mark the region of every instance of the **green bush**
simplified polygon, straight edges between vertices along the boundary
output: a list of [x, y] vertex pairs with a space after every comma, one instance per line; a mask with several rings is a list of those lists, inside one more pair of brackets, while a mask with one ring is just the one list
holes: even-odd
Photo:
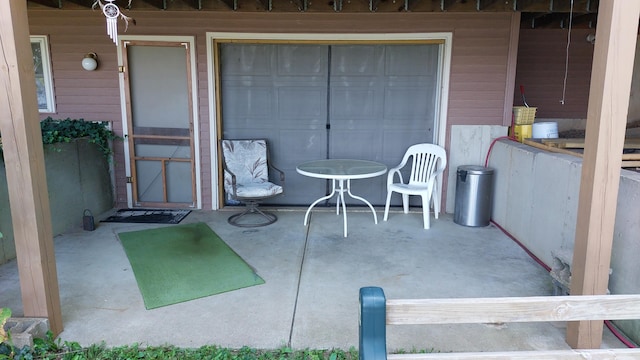
[[49, 117], [41, 121], [42, 138], [43, 144], [68, 143], [76, 139], [83, 138], [87, 138], [89, 142], [97, 145], [102, 153], [109, 159], [113, 153], [109, 143], [114, 140], [121, 140], [122, 138], [118, 136], [108, 128], [108, 122], [98, 122], [86, 121], [83, 119], [72, 119], [68, 118], [63, 120], [56, 120]]
[[[114, 132], [109, 129], [108, 122], [98, 122], [86, 121], [83, 119], [70, 119], [58, 120], [48, 117], [41, 121], [42, 142], [45, 144], [68, 143], [76, 139], [85, 138], [91, 143], [96, 144], [105, 157], [110, 160], [113, 153], [109, 143], [114, 140], [122, 140], [122, 137], [117, 136]], [[0, 154], [2, 150], [2, 140], [0, 137]]]

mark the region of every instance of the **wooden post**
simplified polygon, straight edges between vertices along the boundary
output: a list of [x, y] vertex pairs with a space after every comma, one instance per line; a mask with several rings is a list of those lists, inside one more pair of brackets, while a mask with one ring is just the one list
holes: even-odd
[[24, 313], [25, 317], [45, 317], [49, 319], [51, 331], [56, 335], [62, 331], [62, 320], [52, 232], [49, 202], [45, 172], [43, 149], [36, 93], [34, 67], [29, 35], [26, 0], [1, 0], [0, 5], [0, 130], [2, 137], [3, 149], [16, 250]]
[[[505, 99], [514, 99], [514, 94], [516, 73], [521, 22], [521, 12], [513, 12], [511, 19], [511, 26], [507, 65], [507, 78], [505, 90]], [[503, 125], [508, 127], [512, 125], [513, 113], [513, 101], [505, 101], [503, 113]]]
[[[616, 0], [600, 0], [589, 99], [585, 145], [580, 187], [571, 282], [571, 295], [604, 295], [607, 290], [622, 158], [633, 68], [640, 10], [640, 1]], [[567, 343], [574, 348], [601, 348], [603, 321], [570, 322], [567, 327]]]

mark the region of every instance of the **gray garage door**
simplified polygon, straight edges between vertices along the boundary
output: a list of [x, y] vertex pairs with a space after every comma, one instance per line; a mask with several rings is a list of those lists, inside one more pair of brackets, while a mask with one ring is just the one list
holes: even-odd
[[[295, 171], [296, 165], [309, 160], [332, 158], [352, 158], [379, 161], [391, 168], [399, 163], [407, 147], [415, 143], [433, 142], [437, 108], [438, 71], [440, 44], [402, 45], [343, 45], [223, 44], [220, 49], [221, 77], [221, 103], [223, 138], [230, 139], [264, 138], [269, 141], [272, 162], [286, 173], [285, 195], [274, 199], [272, 203], [287, 205], [307, 205], [327, 192], [329, 186], [325, 180], [304, 177]], [[383, 205], [386, 197], [386, 175], [372, 179], [356, 180], [352, 182], [353, 193], [365, 197], [375, 205]], [[347, 198], [349, 204], [362, 205], [359, 201], [352, 202]], [[393, 202], [401, 203], [398, 196]]]

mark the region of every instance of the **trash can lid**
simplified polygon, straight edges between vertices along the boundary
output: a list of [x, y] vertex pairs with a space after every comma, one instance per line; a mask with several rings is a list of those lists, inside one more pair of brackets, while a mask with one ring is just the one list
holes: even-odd
[[476, 165], [463, 165], [458, 167], [458, 173], [461, 173], [465, 172], [468, 174], [476, 175], [487, 174], [492, 174], [495, 170], [492, 168]]

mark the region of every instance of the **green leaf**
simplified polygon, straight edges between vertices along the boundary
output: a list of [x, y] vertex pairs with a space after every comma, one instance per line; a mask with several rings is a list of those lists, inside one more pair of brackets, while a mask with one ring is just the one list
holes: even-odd
[[4, 326], [7, 320], [11, 317], [12, 313], [10, 309], [8, 308], [0, 308], [0, 343], [2, 343], [8, 340], [10, 335], [4, 331]]
[[98, 122], [86, 121], [83, 119], [73, 119], [55, 120], [50, 117], [48, 117], [40, 122], [41, 128], [43, 144], [68, 143], [76, 139], [83, 138], [87, 138], [89, 142], [96, 144], [102, 153], [110, 160], [113, 152], [109, 143], [114, 140], [122, 140], [123, 138], [118, 136], [108, 128], [109, 122]]

